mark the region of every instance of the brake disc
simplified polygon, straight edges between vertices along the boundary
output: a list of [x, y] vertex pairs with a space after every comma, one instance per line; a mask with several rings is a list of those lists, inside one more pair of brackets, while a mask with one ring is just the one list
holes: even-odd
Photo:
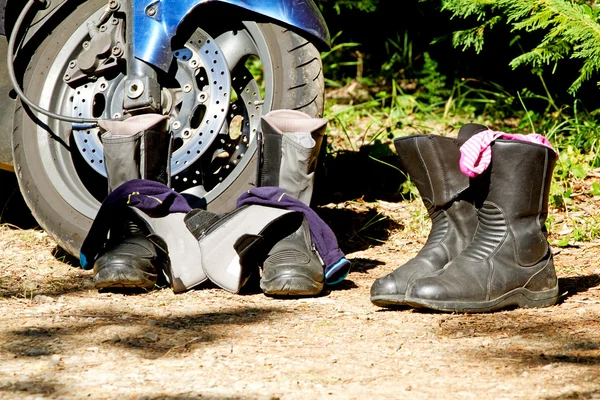
[[[162, 95], [163, 114], [169, 114], [170, 126], [175, 142], [171, 165], [174, 185], [180, 190], [203, 184], [209, 190], [225, 178], [235, 167], [245, 155], [247, 148], [257, 131], [263, 103], [258, 86], [251, 73], [243, 66], [230, 73], [226, 60], [216, 43], [207, 33], [198, 28], [191, 36], [182, 49], [173, 52], [176, 87], [163, 88]], [[73, 95], [72, 116], [86, 117], [117, 118], [122, 116], [122, 100], [125, 78], [122, 73], [108, 80], [103, 77], [76, 87]], [[99, 138], [100, 129], [84, 124], [73, 124], [73, 138], [84, 160], [98, 173], [106, 177], [103, 161], [103, 148]], [[232, 89], [237, 93], [237, 99], [231, 102]], [[236, 126], [231, 126], [234, 120], [239, 121]], [[240, 132], [232, 132], [233, 127]]]

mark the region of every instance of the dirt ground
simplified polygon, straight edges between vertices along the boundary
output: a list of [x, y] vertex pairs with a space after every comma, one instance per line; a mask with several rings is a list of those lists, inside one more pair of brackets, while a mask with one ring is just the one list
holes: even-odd
[[[316, 298], [282, 300], [270, 298], [254, 290], [238, 296], [210, 286], [176, 295], [168, 288], [135, 295], [100, 293], [94, 289], [90, 272], [77, 268], [77, 261], [57, 248], [55, 242], [39, 229], [30, 229], [31, 220], [18, 227], [7, 224], [0, 225], [0, 398], [14, 399], [310, 399], [471, 398], [484, 399], [600, 399], [600, 241], [555, 249], [555, 261], [560, 278], [561, 296], [558, 305], [544, 309], [509, 310], [490, 314], [468, 315], [381, 309], [369, 303], [369, 290], [373, 280], [393, 270], [416, 253], [425, 240], [427, 224], [422, 205], [416, 201], [392, 201], [368, 202], [354, 199], [324, 204], [317, 211], [330, 223], [354, 269], [344, 282]], [[588, 198], [586, 209], [596, 213], [598, 198]], [[560, 210], [552, 210], [555, 221], [566, 217]]]

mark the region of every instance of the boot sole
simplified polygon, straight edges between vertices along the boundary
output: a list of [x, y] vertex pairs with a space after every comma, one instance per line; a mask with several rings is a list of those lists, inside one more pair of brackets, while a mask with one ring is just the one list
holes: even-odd
[[381, 307], [387, 307], [404, 306], [408, 305], [405, 299], [405, 295], [401, 294], [396, 295], [391, 295], [371, 296], [370, 301], [375, 305]]
[[558, 299], [558, 283], [554, 288], [544, 291], [539, 291], [535, 292], [524, 288], [517, 288], [493, 300], [478, 302], [463, 302], [441, 301], [422, 299], [417, 299], [408, 297], [405, 299], [407, 304], [416, 308], [427, 308], [439, 311], [450, 312], [484, 313], [499, 310], [508, 307], [516, 306], [522, 308], [539, 308], [548, 307], [554, 305]]
[[96, 289], [119, 288], [152, 288], [155, 284], [157, 280], [157, 274], [146, 273], [129, 265], [123, 264], [111, 264], [100, 267], [94, 276], [94, 281]]
[[299, 275], [280, 275], [268, 281], [261, 279], [260, 286], [264, 294], [280, 296], [307, 296], [320, 294], [324, 286], [324, 282], [319, 282], [307, 277]]

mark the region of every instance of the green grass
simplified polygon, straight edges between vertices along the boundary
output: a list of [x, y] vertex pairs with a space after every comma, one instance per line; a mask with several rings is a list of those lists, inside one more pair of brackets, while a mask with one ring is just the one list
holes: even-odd
[[[346, 95], [327, 96], [325, 115], [329, 120], [330, 154], [333, 158], [339, 151], [369, 151], [372, 158], [380, 160], [382, 156], [393, 152], [392, 140], [396, 137], [420, 133], [454, 135], [463, 124], [471, 122], [484, 124], [497, 131], [526, 134], [534, 132], [544, 134], [559, 153], [550, 194], [551, 214], [547, 222], [553, 244], [557, 246], [567, 246], [600, 238], [600, 219], [590, 208], [594, 208], [594, 196], [600, 196], [600, 178], [597, 183], [590, 174], [600, 166], [598, 150], [600, 133], [599, 110], [586, 110], [583, 104], [576, 99], [570, 104], [557, 104], [547, 89], [540, 95], [527, 90], [512, 94], [495, 83], [464, 79], [449, 81], [438, 72], [438, 64], [426, 54], [421, 55], [421, 63], [417, 66], [405, 40], [402, 47], [397, 39], [389, 44], [390, 49], [397, 55], [389, 58], [394, 67], [383, 65], [380, 75], [365, 77], [358, 65], [356, 77], [327, 84], [330, 91], [343, 92], [342, 88], [355, 89]], [[408, 182], [399, 189], [408, 198], [418, 199], [418, 191]], [[347, 46], [338, 45], [335, 52], [341, 52], [346, 48], [353, 49], [354, 43]], [[565, 215], [560, 221], [554, 218], [555, 213]], [[328, 53], [324, 59], [325, 64], [334, 54]], [[541, 74], [537, 78], [546, 87]], [[537, 104], [537, 108], [529, 108], [527, 104]]]

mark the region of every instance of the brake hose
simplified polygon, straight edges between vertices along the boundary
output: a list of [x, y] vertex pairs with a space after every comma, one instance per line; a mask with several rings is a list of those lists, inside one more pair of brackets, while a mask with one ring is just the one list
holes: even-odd
[[80, 118], [58, 114], [45, 109], [39, 106], [26, 97], [26, 96], [20, 87], [15, 76], [14, 69], [14, 51], [17, 35], [26, 16], [37, 1], [42, 4], [46, 4], [46, 0], [29, 0], [17, 19], [9, 38], [8, 47], [7, 62], [9, 78], [14, 89], [21, 100], [34, 110], [51, 118], [73, 123], [86, 124], [96, 124], [101, 118]]

